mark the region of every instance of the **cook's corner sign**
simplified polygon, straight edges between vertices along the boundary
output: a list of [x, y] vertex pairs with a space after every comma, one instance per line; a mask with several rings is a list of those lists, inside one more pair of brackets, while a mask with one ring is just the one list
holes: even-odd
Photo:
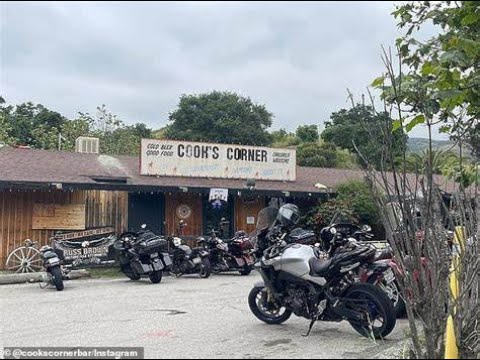
[[291, 181], [296, 181], [296, 149], [281, 149], [261, 147], [208, 143], [188, 142], [168, 140], [160, 140], [142, 139], [141, 154], [141, 175], [219, 178]]

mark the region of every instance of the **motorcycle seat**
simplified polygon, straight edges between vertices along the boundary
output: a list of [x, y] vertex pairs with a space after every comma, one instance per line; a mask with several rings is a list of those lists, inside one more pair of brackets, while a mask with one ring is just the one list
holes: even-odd
[[309, 262], [310, 267], [311, 271], [310, 270], [310, 275], [316, 277], [325, 277], [327, 274], [331, 265], [332, 265], [332, 260], [327, 261], [316, 258], [312, 258]]
[[382, 260], [392, 259], [393, 257], [393, 255], [391, 251], [387, 249], [388, 250], [384, 250], [380, 253], [376, 255], [375, 260], [375, 261]]

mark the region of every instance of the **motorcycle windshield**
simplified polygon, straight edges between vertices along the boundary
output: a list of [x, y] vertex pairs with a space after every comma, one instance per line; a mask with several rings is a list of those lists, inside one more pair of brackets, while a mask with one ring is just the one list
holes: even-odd
[[339, 224], [346, 224], [351, 223], [351, 220], [348, 215], [339, 210], [334, 215], [330, 223], [330, 227], [331, 226]]
[[257, 220], [256, 230], [259, 231], [259, 232], [269, 228], [274, 224], [278, 214], [279, 211], [280, 210], [274, 207], [267, 207], [262, 210], [258, 213]]

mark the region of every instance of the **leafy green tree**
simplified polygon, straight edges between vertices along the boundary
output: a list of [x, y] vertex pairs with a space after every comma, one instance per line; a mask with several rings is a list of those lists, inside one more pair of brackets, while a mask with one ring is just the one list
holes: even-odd
[[[152, 138], [152, 130], [148, 128], [145, 124], [139, 123], [132, 125], [127, 125], [114, 114], [104, 105], [97, 107], [97, 113], [93, 116], [88, 113], [79, 113], [80, 116], [75, 125], [68, 128], [75, 136], [88, 130], [89, 136], [98, 137], [100, 141], [100, 152], [105, 154], [128, 155], [139, 155], [141, 138]], [[84, 133], [82, 136], [88, 135]]]
[[[383, 135], [386, 132], [392, 133], [393, 127], [393, 121], [388, 114], [384, 113], [377, 114], [372, 107], [358, 104], [349, 110], [343, 109], [337, 112], [332, 113], [329, 121], [325, 122], [326, 129], [322, 132], [321, 136], [323, 140], [354, 153], [359, 151], [361, 156], [366, 158], [371, 163], [378, 167], [382, 164], [383, 156], [381, 144], [385, 141]], [[394, 152], [399, 156], [404, 152], [407, 146], [407, 137], [402, 131], [394, 131], [392, 138], [392, 145]], [[361, 165], [365, 164], [362, 160]]]
[[340, 201], [350, 202], [351, 208], [362, 224], [376, 225], [381, 221], [378, 207], [368, 185], [363, 181], [354, 180], [338, 185], [336, 189], [337, 191], [337, 199]]
[[318, 126], [316, 125], [303, 125], [298, 127], [296, 131], [296, 135], [299, 140], [304, 143], [309, 143], [318, 142], [319, 140], [319, 133]]
[[10, 124], [8, 123], [7, 118], [4, 112], [0, 110], [0, 143], [7, 144], [11, 143], [11, 139], [9, 135], [9, 134], [11, 130]]
[[266, 110], [265, 106], [253, 103], [251, 99], [240, 96], [234, 93], [215, 91], [207, 94], [195, 95], [183, 95], [180, 100], [178, 108], [170, 114], [169, 119], [171, 123], [168, 127], [165, 134], [167, 138], [172, 139], [195, 141], [202, 141], [263, 146], [271, 144], [272, 139], [267, 130], [271, 127], [273, 115]]
[[312, 143], [306, 143], [300, 144], [297, 148], [297, 161], [298, 165], [308, 167], [336, 167], [337, 163], [337, 152], [335, 146], [331, 144], [325, 143], [321, 144], [317, 142]]
[[5, 121], [9, 124], [8, 131], [8, 135], [10, 142], [21, 145], [26, 145], [43, 149], [56, 149], [58, 145], [58, 135], [62, 126], [67, 120], [67, 119], [57, 112], [52, 111], [39, 104], [35, 104], [28, 102], [13, 107], [13, 106], [2, 107], [2, 111]]
[[76, 139], [83, 136], [85, 137], [92, 136], [91, 130], [93, 125], [91, 119], [80, 114], [77, 119], [67, 121], [62, 125], [61, 129], [61, 133], [63, 138], [62, 143], [62, 150], [71, 151], [75, 150], [76, 143]]
[[13, 141], [10, 137], [11, 127], [9, 120], [10, 114], [12, 110], [12, 106], [4, 106], [5, 102], [4, 98], [0, 96], [0, 146], [7, 144], [9, 144]]
[[284, 129], [282, 129], [271, 132], [272, 142], [271, 147], [283, 148], [295, 146], [300, 144], [300, 140], [294, 133], [288, 132]]
[[[463, 190], [475, 181], [474, 173], [478, 179], [478, 164], [470, 165], [461, 160], [459, 167], [453, 165], [451, 175], [461, 187], [452, 193], [454, 221], [466, 234], [470, 234], [468, 251], [462, 251], [454, 273], [458, 280], [459, 295], [446, 312], [445, 303], [452, 303], [449, 281], [451, 255], [449, 250], [452, 242], [445, 234], [439, 193], [433, 177], [438, 155], [434, 152], [432, 139], [436, 125], [442, 125], [441, 132], [450, 134], [451, 138], [461, 144], [476, 142], [480, 115], [480, 6], [478, 1], [411, 1], [401, 3], [394, 13], [400, 28], [405, 30], [405, 35], [397, 40], [398, 58], [394, 59], [391, 52], [384, 51], [385, 74], [373, 81], [372, 85], [380, 91], [386, 106], [393, 109], [398, 118], [394, 123], [394, 129], [402, 129], [406, 134], [421, 124], [426, 125], [429, 143], [422, 169], [417, 172], [421, 180], [414, 184], [390, 185], [383, 170], [381, 187], [395, 196], [401, 217], [406, 219], [418, 208], [422, 209], [422, 217], [412, 221], [394, 221], [395, 225], [402, 225], [402, 231], [394, 233], [392, 246], [400, 271], [404, 273], [418, 272], [419, 276], [412, 278], [405, 277], [399, 284], [402, 293], [409, 293], [412, 300], [405, 303], [410, 325], [411, 358], [439, 358], [445, 355], [445, 329], [451, 316], [455, 328], [454, 341], [459, 349], [458, 358], [478, 358], [478, 283], [478, 273], [478, 242], [474, 235], [478, 230], [478, 194], [468, 193]], [[387, 169], [398, 179], [404, 176], [405, 170], [392, 167]], [[420, 31], [433, 26], [435, 31], [432, 37], [425, 39], [425, 34]], [[430, 260], [427, 271], [420, 265], [425, 257]], [[418, 228], [424, 229], [420, 247], [417, 235]], [[385, 203], [378, 193], [377, 201], [381, 204]], [[473, 202], [477, 209], [472, 206], [471, 194], [475, 196]], [[421, 192], [423, 196], [417, 196], [417, 189]], [[414, 205], [409, 198], [416, 198]], [[422, 319], [420, 327], [416, 319]]]
[[128, 126], [123, 126], [116, 129], [111, 132], [105, 134], [101, 139], [104, 144], [101, 143], [102, 152], [110, 154], [129, 155], [138, 155], [140, 151], [141, 141], [142, 138], [152, 138], [151, 130], [147, 128], [145, 124], [138, 124]]

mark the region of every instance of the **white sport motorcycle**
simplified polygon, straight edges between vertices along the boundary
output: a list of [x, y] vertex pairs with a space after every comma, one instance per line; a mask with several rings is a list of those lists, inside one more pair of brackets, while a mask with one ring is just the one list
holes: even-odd
[[[297, 224], [299, 219], [298, 208], [290, 203], [279, 209], [267, 208], [258, 214], [256, 253], [259, 258], [255, 266], [264, 281], [256, 284], [249, 294], [249, 305], [252, 312], [258, 319], [268, 324], [280, 324], [289, 319], [292, 314], [310, 320], [309, 334], [316, 321], [348, 321], [355, 330], [363, 336], [379, 339], [388, 336], [396, 326], [396, 316], [391, 302], [386, 294], [378, 287], [356, 281], [353, 271], [374, 257], [377, 251], [369, 246], [361, 246], [338, 253], [328, 261], [319, 259], [319, 250], [311, 246], [291, 243], [289, 233]], [[336, 231], [332, 228], [332, 233]]]

